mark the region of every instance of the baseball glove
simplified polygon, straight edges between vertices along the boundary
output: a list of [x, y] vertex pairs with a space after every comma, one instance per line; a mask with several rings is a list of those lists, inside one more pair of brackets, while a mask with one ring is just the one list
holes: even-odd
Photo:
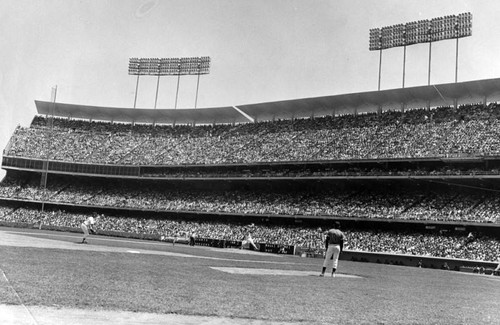
[[98, 233], [93, 229], [90, 229], [89, 231], [90, 233], [95, 235], [96, 234]]

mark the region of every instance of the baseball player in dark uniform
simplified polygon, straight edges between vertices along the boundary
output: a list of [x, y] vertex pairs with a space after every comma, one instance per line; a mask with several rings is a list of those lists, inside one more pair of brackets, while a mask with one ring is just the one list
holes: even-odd
[[344, 241], [345, 237], [342, 231], [340, 231], [340, 222], [335, 222], [334, 228], [328, 230], [326, 235], [325, 244], [326, 252], [322, 270], [320, 276], [323, 277], [328, 264], [332, 264], [332, 277], [335, 277], [335, 273], [338, 265], [338, 260], [341, 253], [343, 249]]

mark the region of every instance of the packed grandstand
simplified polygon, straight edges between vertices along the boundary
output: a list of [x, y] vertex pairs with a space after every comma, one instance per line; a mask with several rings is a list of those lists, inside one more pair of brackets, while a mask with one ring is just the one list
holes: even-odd
[[[494, 156], [500, 153], [500, 123], [497, 104], [486, 105], [463, 105], [456, 109], [449, 107], [440, 107], [432, 110], [418, 109], [402, 112], [389, 111], [380, 114], [346, 115], [333, 118], [331, 116], [311, 119], [299, 119], [231, 125], [224, 124], [193, 127], [189, 126], [136, 125], [61, 119], [53, 119], [53, 133], [46, 132], [47, 119], [41, 116], [36, 117], [29, 128], [17, 128], [6, 155], [45, 159], [49, 153], [52, 160], [96, 164], [154, 165], [245, 164], [279, 162], [300, 162], [369, 159], [462, 157], [477, 156]], [[47, 142], [49, 136], [58, 140], [48, 149]]]
[[[130, 123], [37, 114], [28, 127], [17, 127], [3, 153], [3, 167], [8, 173], [0, 185], [0, 219], [4, 224], [35, 225], [77, 229], [84, 217], [96, 211], [100, 214], [98, 229], [118, 233], [147, 234], [157, 239], [193, 233], [197, 238], [239, 241], [250, 231], [256, 242], [301, 247], [321, 251], [323, 245], [318, 227], [328, 227], [333, 220], [342, 220], [347, 235], [346, 250], [353, 252], [368, 252], [493, 262], [498, 261], [500, 249], [500, 182], [500, 106], [494, 102], [457, 105], [318, 116], [238, 123], [186, 124]], [[42, 187], [41, 176], [48, 170], [47, 185]]]

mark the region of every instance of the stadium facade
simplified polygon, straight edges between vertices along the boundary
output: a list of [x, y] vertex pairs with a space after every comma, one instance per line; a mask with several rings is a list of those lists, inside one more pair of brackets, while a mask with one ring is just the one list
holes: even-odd
[[[182, 231], [179, 223], [199, 224], [207, 222], [248, 231], [248, 223], [258, 235], [260, 227], [273, 228], [259, 239], [271, 251], [291, 253], [292, 246], [308, 252], [322, 252], [314, 228], [328, 226], [335, 220], [341, 220], [352, 237], [345, 257], [355, 260], [389, 261], [411, 265], [422, 259], [432, 261], [432, 267], [439, 267], [440, 259], [455, 267], [481, 265], [489, 267], [495, 264], [500, 244], [500, 201], [497, 197], [500, 183], [500, 117], [496, 102], [500, 97], [500, 78], [465, 82], [205, 109], [141, 109], [102, 107], [35, 101], [37, 114], [29, 128], [18, 127], [4, 150], [2, 165], [7, 175], [1, 186], [1, 218], [5, 224], [35, 224], [53, 227], [52, 217], [66, 222], [65, 229], [72, 229], [76, 217], [70, 214], [87, 214], [97, 211], [122, 223], [126, 220], [141, 220], [132, 232], [151, 239], [159, 239], [172, 229], [155, 229], [160, 220], [174, 220], [178, 232]], [[200, 241], [207, 245], [237, 245], [239, 239], [228, 235], [215, 239], [200, 234]], [[361, 245], [362, 238], [377, 241], [393, 241], [376, 249]], [[293, 228], [296, 240], [284, 241], [268, 234], [287, 236], [286, 231]], [[110, 234], [132, 235], [122, 229], [108, 229]], [[307, 235], [295, 235], [304, 229]]]

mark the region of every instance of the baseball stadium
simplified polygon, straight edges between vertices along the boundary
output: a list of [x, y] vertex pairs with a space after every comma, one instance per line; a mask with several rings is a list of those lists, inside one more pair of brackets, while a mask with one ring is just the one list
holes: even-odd
[[[391, 13], [390, 20], [382, 18], [383, 11], [359, 24], [364, 34], [364, 55], [370, 56], [372, 89], [366, 90], [360, 80], [370, 72], [340, 77], [354, 79], [352, 88], [324, 91], [321, 95], [294, 90], [300, 84], [264, 85], [275, 97], [224, 97], [218, 56], [136, 57], [148, 53], [148, 43], [127, 46], [123, 54], [108, 48], [111, 56], [127, 56], [128, 77], [118, 76], [113, 88], [128, 80], [127, 87], [107, 92], [105, 87], [83, 102], [76, 94], [89, 77], [96, 83], [102, 73], [96, 69], [94, 78], [81, 75], [66, 86], [53, 86], [50, 101], [35, 93], [4, 141], [1, 166], [4, 175], [0, 182], [0, 324], [500, 324], [500, 77], [468, 72], [476, 61], [486, 60], [469, 54], [474, 36], [471, 18], [484, 12], [473, 5]], [[166, 13], [169, 7], [158, 1], [124, 1], [114, 21], [110, 17], [104, 25], [119, 35], [120, 19], [142, 29], [166, 23], [155, 20], [156, 11]], [[334, 262], [325, 257], [331, 229], [339, 227], [344, 240]], [[71, 3], [79, 10], [70, 14], [86, 27], [96, 5]], [[198, 18], [198, 9], [185, 16], [186, 8], [174, 1], [171, 9], [178, 14], [177, 22]], [[265, 14], [262, 7], [238, 1], [238, 13], [246, 10], [252, 18]], [[355, 71], [357, 64], [344, 58], [357, 56], [356, 47], [345, 57], [335, 51], [335, 62]], [[304, 1], [293, 1], [295, 21], [307, 18]], [[30, 16], [55, 17], [55, 8], [38, 8]], [[451, 69], [441, 72], [439, 51], [454, 54], [442, 62]], [[127, 97], [128, 104], [107, 104], [117, 90], [118, 97]], [[241, 91], [236, 83], [228, 90], [238, 93], [252, 92], [252, 82]], [[95, 73], [84, 66], [91, 63], [79, 55], [75, 65], [83, 65], [87, 75]], [[4, 90], [0, 103], [10, 105], [16, 101]], [[57, 76], [64, 75], [64, 64], [51, 67]], [[233, 7], [227, 1], [215, 1], [217, 9]], [[227, 61], [233, 71], [245, 61]], [[473, 20], [479, 34], [485, 19]], [[319, 10], [335, 9], [321, 0]], [[417, 70], [424, 81], [411, 81]], [[45, 57], [40, 47], [31, 53]], [[395, 3], [382, 1], [384, 10]], [[74, 10], [57, 1], [62, 10]], [[202, 44], [189, 49], [206, 50]], [[123, 13], [133, 10], [133, 19]]]

